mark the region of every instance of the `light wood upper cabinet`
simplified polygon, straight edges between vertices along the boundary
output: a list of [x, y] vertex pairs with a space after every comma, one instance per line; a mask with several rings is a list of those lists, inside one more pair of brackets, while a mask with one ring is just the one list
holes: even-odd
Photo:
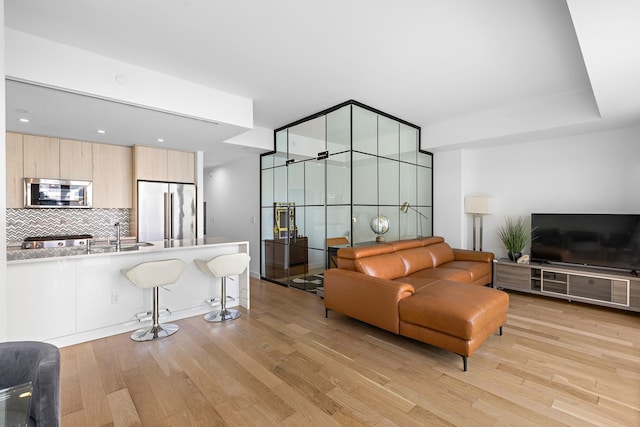
[[48, 178], [57, 179], [60, 175], [59, 139], [25, 134], [23, 137], [23, 156], [24, 177], [31, 178]]
[[24, 208], [24, 189], [23, 178], [42, 178], [93, 181], [93, 208], [132, 208], [133, 159], [131, 147], [45, 137], [18, 133], [6, 132], [7, 179], [6, 196], [7, 208]]
[[6, 205], [7, 208], [24, 208], [23, 161], [23, 134], [7, 132], [6, 135], [6, 178], [7, 182]]
[[136, 180], [164, 181], [186, 183], [195, 183], [195, 153], [176, 150], [161, 149], [152, 147], [140, 146], [134, 146], [134, 175]]
[[167, 150], [143, 146], [134, 146], [135, 172], [135, 176], [136, 180], [167, 181]]
[[132, 161], [132, 149], [129, 147], [95, 143], [93, 147], [93, 208], [132, 208], [132, 178], [133, 174]]
[[23, 134], [23, 176], [27, 178], [42, 178], [92, 181], [92, 144], [87, 142]]
[[92, 148], [94, 144], [82, 141], [72, 140], [60, 139], [59, 143], [60, 179], [75, 180], [80, 180], [91, 181], [93, 178], [93, 170], [92, 165], [93, 163]]
[[167, 162], [168, 171], [167, 169], [168, 181], [172, 182], [189, 183], [195, 183], [195, 154], [192, 152], [187, 152], [171, 150], [168, 150], [167, 154], [168, 164]]

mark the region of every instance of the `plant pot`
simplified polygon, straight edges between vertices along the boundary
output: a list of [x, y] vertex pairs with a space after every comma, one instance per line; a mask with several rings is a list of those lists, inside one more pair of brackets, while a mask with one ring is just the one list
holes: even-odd
[[508, 254], [508, 256], [510, 260], [515, 262], [516, 261], [522, 256], [522, 253], [520, 252], [513, 252], [509, 251]]

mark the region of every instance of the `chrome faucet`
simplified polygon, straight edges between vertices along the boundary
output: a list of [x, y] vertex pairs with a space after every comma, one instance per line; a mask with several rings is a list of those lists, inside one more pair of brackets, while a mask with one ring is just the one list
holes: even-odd
[[118, 222], [114, 224], [115, 230], [115, 236], [116, 238], [115, 243], [116, 251], [120, 251], [121, 247], [120, 225], [120, 223], [119, 222]]

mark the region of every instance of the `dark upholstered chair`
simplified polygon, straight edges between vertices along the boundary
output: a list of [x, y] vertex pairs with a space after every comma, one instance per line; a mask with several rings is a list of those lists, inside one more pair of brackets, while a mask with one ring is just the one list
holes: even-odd
[[33, 395], [31, 401], [29, 425], [40, 427], [58, 427], [60, 423], [60, 356], [59, 349], [53, 345], [41, 342], [25, 341], [21, 342], [10, 342], [0, 343], [0, 390], [31, 381], [33, 388]]

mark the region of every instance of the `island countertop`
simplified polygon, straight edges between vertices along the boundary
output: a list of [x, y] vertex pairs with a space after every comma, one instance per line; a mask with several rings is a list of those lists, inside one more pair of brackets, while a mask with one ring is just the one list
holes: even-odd
[[217, 237], [208, 237], [196, 239], [168, 240], [138, 243], [134, 242], [123, 242], [120, 250], [117, 250], [114, 244], [103, 243], [93, 244], [87, 247], [79, 246], [56, 248], [30, 249], [23, 249], [19, 247], [7, 247], [7, 264], [49, 261], [63, 257], [87, 257], [123, 255], [129, 255], [137, 253], [149, 253], [170, 250], [209, 246], [236, 244], [247, 243], [233, 238], [219, 236]]

